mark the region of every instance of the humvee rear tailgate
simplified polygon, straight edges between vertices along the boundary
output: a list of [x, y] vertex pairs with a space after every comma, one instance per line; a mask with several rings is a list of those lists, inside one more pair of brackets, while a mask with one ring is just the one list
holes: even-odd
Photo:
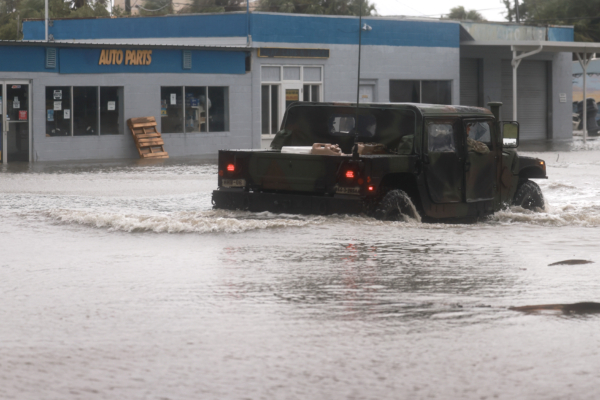
[[249, 175], [251, 182], [259, 188], [265, 190], [271, 190], [297, 192], [323, 193], [329, 190], [335, 185], [337, 168], [344, 161], [341, 157], [310, 155], [299, 155], [275, 153], [256, 153], [249, 161]]

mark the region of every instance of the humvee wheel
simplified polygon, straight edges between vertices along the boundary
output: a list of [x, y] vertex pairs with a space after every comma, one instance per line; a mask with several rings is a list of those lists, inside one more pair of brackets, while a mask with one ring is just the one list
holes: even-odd
[[409, 196], [403, 190], [391, 190], [386, 194], [378, 205], [375, 211], [375, 218], [384, 221], [402, 221], [408, 218], [419, 220], [419, 217], [415, 208]]
[[513, 205], [519, 206], [525, 209], [535, 211], [539, 209], [543, 210], [545, 205], [544, 198], [540, 188], [535, 182], [527, 180], [519, 185], [517, 190], [513, 199]]

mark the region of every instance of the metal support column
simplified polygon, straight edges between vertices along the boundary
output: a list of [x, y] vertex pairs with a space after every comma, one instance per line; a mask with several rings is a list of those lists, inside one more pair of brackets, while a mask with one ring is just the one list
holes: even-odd
[[586, 87], [587, 69], [590, 61], [595, 58], [595, 53], [587, 54], [589, 53], [576, 53], [579, 62], [582, 68], [583, 72], [583, 104], [582, 102], [583, 110], [583, 135], [584, 143], [588, 142], [587, 141], [587, 91]]
[[512, 49], [513, 53], [513, 57], [511, 63], [513, 71], [513, 121], [517, 121], [517, 70], [520, 63], [524, 58], [540, 53], [543, 49], [543, 45], [540, 45], [539, 48], [529, 52], [518, 54], [513, 45]]
[[45, 41], [47, 42], [49, 37], [48, 32], [48, 28], [49, 10], [49, 5], [48, 7], [49, 0], [45, 0]]

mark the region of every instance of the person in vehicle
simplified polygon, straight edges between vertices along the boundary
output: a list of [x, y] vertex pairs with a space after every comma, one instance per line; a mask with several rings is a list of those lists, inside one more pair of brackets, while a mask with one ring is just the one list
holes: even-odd
[[472, 137], [480, 138], [487, 133], [484, 125], [480, 123], [471, 123], [467, 125], [466, 129], [467, 137], [467, 148], [469, 152], [475, 152], [479, 154], [486, 154], [490, 152], [489, 147], [483, 142], [475, 139]]

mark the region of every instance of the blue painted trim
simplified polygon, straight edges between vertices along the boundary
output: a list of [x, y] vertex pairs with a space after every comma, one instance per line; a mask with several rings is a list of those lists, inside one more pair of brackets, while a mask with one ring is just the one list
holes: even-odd
[[[175, 16], [103, 19], [57, 20], [49, 31], [58, 40], [83, 39], [118, 39], [205, 37], [245, 37], [249, 28], [254, 42], [288, 43], [343, 44], [358, 44], [358, 18], [350, 17], [333, 17], [252, 13], [249, 17], [241, 12], [231, 14]], [[458, 48], [460, 39], [459, 24], [450, 22], [389, 20], [370, 18], [364, 19], [373, 29], [363, 34], [363, 45], [374, 45], [434, 47], [445, 47]], [[44, 36], [44, 21], [25, 21], [23, 27], [25, 40], [41, 40]]]
[[234, 52], [191, 50], [192, 60], [192, 68], [184, 70], [182, 63], [182, 50], [152, 50], [152, 64], [145, 66], [123, 65], [98, 65], [102, 48], [57, 48], [56, 68], [50, 69], [46, 68], [46, 58], [45, 47], [21, 46], [0, 46], [0, 71], [33, 72], [52, 72], [64, 74], [142, 73], [185, 73], [208, 74], [245, 74], [245, 52]]
[[548, 27], [548, 41], [561, 41], [574, 42], [574, 27]]
[[[218, 14], [216, 15], [200, 15], [126, 18], [76, 19], [55, 20], [52, 27], [49, 27], [49, 34], [54, 35], [55, 40], [88, 39], [105, 39], [128, 38], [135, 39], [151, 37], [175, 38], [190, 37], [244, 37], [247, 33], [246, 14]], [[24, 21], [23, 26], [24, 40], [44, 40], [45, 35], [44, 28], [44, 21]]]
[[121, 65], [98, 65], [102, 49], [94, 48], [59, 48], [60, 58], [60, 74], [93, 74], [116, 73], [180, 73], [245, 74], [245, 52], [192, 51], [192, 68], [183, 70], [182, 59], [182, 50], [152, 50], [152, 60], [150, 65], [125, 65], [125, 59]]
[[0, 71], [34, 72], [58, 72], [58, 68], [50, 69], [45, 69], [45, 47], [13, 46], [0, 46]]
[[[253, 14], [252, 29], [253, 42], [288, 43], [358, 44], [358, 18], [342, 18], [269, 14]], [[460, 27], [459, 23], [416, 21], [403, 21], [365, 18], [364, 22], [371, 26], [373, 30], [362, 33], [362, 45], [412, 46], [427, 47], [445, 47], [458, 48], [460, 44]]]

